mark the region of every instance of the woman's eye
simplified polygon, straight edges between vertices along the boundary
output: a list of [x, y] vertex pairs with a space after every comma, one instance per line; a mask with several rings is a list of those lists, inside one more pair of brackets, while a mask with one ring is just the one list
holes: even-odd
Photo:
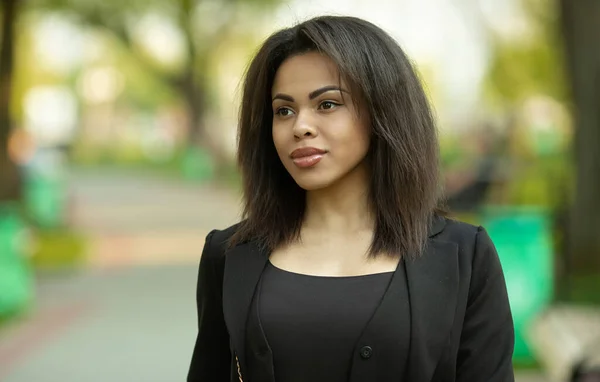
[[293, 114], [293, 112], [288, 108], [279, 108], [278, 110], [277, 108], [276, 115], [278, 115], [284, 117]]
[[338, 106], [340, 105], [336, 103], [331, 101], [325, 101], [320, 104], [319, 108], [325, 110], [329, 110], [333, 109]]

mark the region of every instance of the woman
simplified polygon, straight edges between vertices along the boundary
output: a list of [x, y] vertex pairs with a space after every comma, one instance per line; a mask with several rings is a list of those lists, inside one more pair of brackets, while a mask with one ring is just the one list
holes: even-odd
[[245, 220], [231, 228], [212, 231], [207, 237], [200, 264], [197, 294], [199, 330], [187, 381], [209, 382], [374, 381], [460, 381], [471, 382], [512, 381], [513, 325], [502, 270], [492, 242], [484, 229], [447, 219], [437, 212], [440, 195], [436, 130], [424, 91], [407, 57], [393, 39], [371, 23], [352, 17], [319, 17], [276, 33], [266, 40], [249, 67], [245, 80], [239, 127], [239, 162], [244, 182]]

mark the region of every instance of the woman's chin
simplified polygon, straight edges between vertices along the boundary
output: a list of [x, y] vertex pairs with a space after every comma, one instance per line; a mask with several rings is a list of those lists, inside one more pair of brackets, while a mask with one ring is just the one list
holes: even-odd
[[298, 176], [293, 178], [297, 185], [306, 191], [314, 191], [326, 188], [330, 186], [333, 182], [333, 179], [327, 178], [320, 176], [319, 177], [315, 176]]

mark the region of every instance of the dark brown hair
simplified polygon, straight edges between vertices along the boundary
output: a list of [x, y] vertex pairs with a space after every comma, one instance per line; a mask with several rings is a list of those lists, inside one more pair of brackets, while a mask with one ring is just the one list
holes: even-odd
[[422, 251], [440, 196], [438, 146], [437, 133], [429, 104], [419, 79], [405, 53], [387, 33], [369, 22], [353, 17], [321, 16], [275, 33], [266, 40], [250, 64], [245, 77], [238, 133], [238, 160], [243, 180], [244, 202], [244, 217], [230, 243], [234, 245], [244, 241], [257, 240], [269, 250], [299, 238], [305, 207], [305, 190], [298, 186], [283, 166], [276, 152], [272, 138], [272, 123], [271, 90], [276, 72], [284, 60], [295, 55], [315, 51], [327, 56], [337, 64], [340, 74], [349, 85], [354, 99], [359, 99], [370, 117], [371, 145], [367, 158], [371, 171], [369, 195], [375, 221], [374, 235], [369, 254], [416, 255]]

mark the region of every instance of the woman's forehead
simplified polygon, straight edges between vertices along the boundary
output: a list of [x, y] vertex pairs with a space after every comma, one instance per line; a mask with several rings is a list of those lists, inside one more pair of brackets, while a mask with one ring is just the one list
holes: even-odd
[[281, 92], [290, 92], [292, 91], [309, 93], [322, 86], [337, 85], [343, 87], [345, 84], [341, 77], [337, 66], [333, 60], [326, 56], [316, 52], [312, 52], [294, 56], [285, 60], [278, 69], [275, 76], [272, 89], [272, 95]]

